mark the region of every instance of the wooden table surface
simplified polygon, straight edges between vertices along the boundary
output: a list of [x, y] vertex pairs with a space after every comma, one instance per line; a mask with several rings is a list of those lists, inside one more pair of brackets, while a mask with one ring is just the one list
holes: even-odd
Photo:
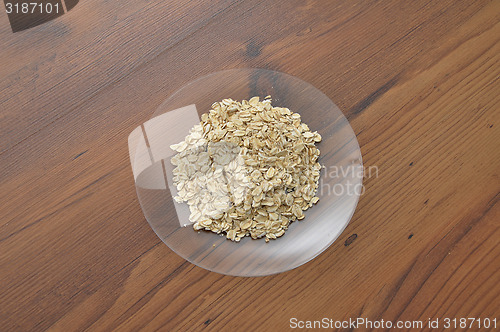
[[[469, 317], [498, 319], [500, 324], [500, 175], [500, 1], [331, 1], [321, 0], [229, 1], [86, 1], [56, 20], [22, 32], [11, 33], [6, 14], [0, 14], [0, 331], [75, 330], [119, 331], [156, 330], [287, 330], [291, 319], [305, 320], [364, 318], [374, 320], [407, 321]], [[364, 179], [366, 190], [347, 229], [334, 244], [314, 260], [294, 270], [274, 276], [254, 278], [231, 277], [209, 272], [183, 260], [161, 242], [146, 222], [137, 199], [128, 154], [127, 135], [148, 118], [166, 97], [185, 83], [210, 72], [237, 67], [260, 67], [286, 72], [307, 81], [325, 93], [342, 109], [358, 137], [365, 167], [377, 166], [380, 174]]]

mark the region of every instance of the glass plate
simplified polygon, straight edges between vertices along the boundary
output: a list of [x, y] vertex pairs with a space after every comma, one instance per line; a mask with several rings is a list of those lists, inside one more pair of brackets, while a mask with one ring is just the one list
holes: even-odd
[[[347, 120], [339, 109], [328, 97], [308, 83], [284, 73], [262, 69], [245, 68], [215, 72], [187, 84], [167, 99], [146, 123], [134, 130], [129, 137], [129, 150], [138, 198], [147, 221], [163, 242], [179, 255], [194, 264], [211, 271], [234, 276], [260, 276], [280, 273], [297, 267], [311, 260], [330, 246], [344, 230], [354, 213], [362, 187], [363, 170], [360, 149], [355, 135]], [[208, 112], [214, 102], [229, 98], [239, 101], [260, 95], [261, 100], [268, 95], [272, 96], [272, 106], [286, 107], [299, 114], [312, 131], [318, 131], [323, 139], [317, 146], [321, 152], [319, 162], [323, 166], [317, 195], [321, 200], [305, 212], [305, 219], [293, 222], [282, 237], [267, 243], [263, 239], [255, 240], [245, 236], [238, 244], [209, 231], [195, 231], [189, 221], [188, 205], [176, 203], [172, 198], [177, 192], [172, 183], [172, 166], [170, 162], [173, 152], [169, 146], [183, 140], [193, 126], [200, 122], [201, 114]]]

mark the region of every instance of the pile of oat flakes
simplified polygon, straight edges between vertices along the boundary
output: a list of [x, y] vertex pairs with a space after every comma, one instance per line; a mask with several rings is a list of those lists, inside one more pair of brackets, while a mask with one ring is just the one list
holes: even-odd
[[321, 141], [321, 136], [316, 132], [311, 132], [307, 125], [301, 122], [300, 115], [282, 107], [273, 107], [269, 96], [261, 102], [257, 96], [240, 102], [229, 99], [214, 103], [209, 113], [203, 114], [201, 123], [193, 127], [183, 142], [170, 146], [176, 153], [171, 161], [175, 168], [173, 172], [178, 194], [174, 199], [179, 203], [186, 202], [190, 209], [190, 219], [195, 230], [207, 230], [220, 234], [225, 234], [228, 239], [238, 242], [245, 236], [250, 236], [254, 239], [264, 238], [268, 241], [282, 236], [291, 222], [305, 218], [303, 212], [320, 200], [315, 195], [318, 185], [321, 167], [318, 161], [320, 152], [314, 144]]

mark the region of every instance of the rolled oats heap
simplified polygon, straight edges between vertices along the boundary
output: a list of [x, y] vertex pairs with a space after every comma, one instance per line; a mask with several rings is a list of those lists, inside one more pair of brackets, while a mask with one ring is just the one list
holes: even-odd
[[173, 180], [178, 192], [174, 198], [178, 203], [186, 202], [190, 209], [190, 219], [195, 230], [207, 230], [224, 235], [229, 239], [237, 242], [246, 236], [250, 236], [254, 239], [264, 238], [268, 241], [282, 236], [291, 222], [305, 218], [303, 212], [318, 202], [319, 198], [315, 196], [317, 190], [321, 167], [317, 160], [321, 152], [314, 145], [322, 140], [318, 132], [311, 132], [308, 126], [302, 122], [299, 114], [282, 107], [273, 107], [269, 96], [261, 102], [257, 96], [240, 102], [229, 99], [214, 103], [209, 113], [202, 114], [202, 122], [192, 128], [184, 141], [170, 147], [177, 152], [170, 161], [175, 167]]

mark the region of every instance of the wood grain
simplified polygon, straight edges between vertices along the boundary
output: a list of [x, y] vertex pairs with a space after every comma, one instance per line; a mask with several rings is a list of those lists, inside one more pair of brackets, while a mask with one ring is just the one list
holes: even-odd
[[[500, 319], [499, 197], [500, 133], [500, 1], [412, 1], [216, 1], [190, 2], [137, 1], [125, 4], [90, 0], [81, 3], [64, 16], [39, 27], [13, 34], [4, 15], [0, 15], [0, 186], [0, 286], [0, 330], [134, 330], [282, 330], [289, 327], [289, 318], [312, 320], [327, 317], [338, 320], [360, 317], [389, 320], [425, 320], [438, 317], [487, 317]], [[190, 80], [213, 71], [237, 67], [262, 67], [287, 72], [313, 84], [336, 102], [348, 118], [359, 139], [365, 166], [378, 166], [379, 174], [365, 179], [366, 191], [348, 228], [334, 244], [316, 259], [290, 272], [263, 278], [237, 278], [215, 274], [187, 263], [162, 244], [146, 223], [137, 200], [127, 152], [127, 134], [149, 117], [167, 96]]]

